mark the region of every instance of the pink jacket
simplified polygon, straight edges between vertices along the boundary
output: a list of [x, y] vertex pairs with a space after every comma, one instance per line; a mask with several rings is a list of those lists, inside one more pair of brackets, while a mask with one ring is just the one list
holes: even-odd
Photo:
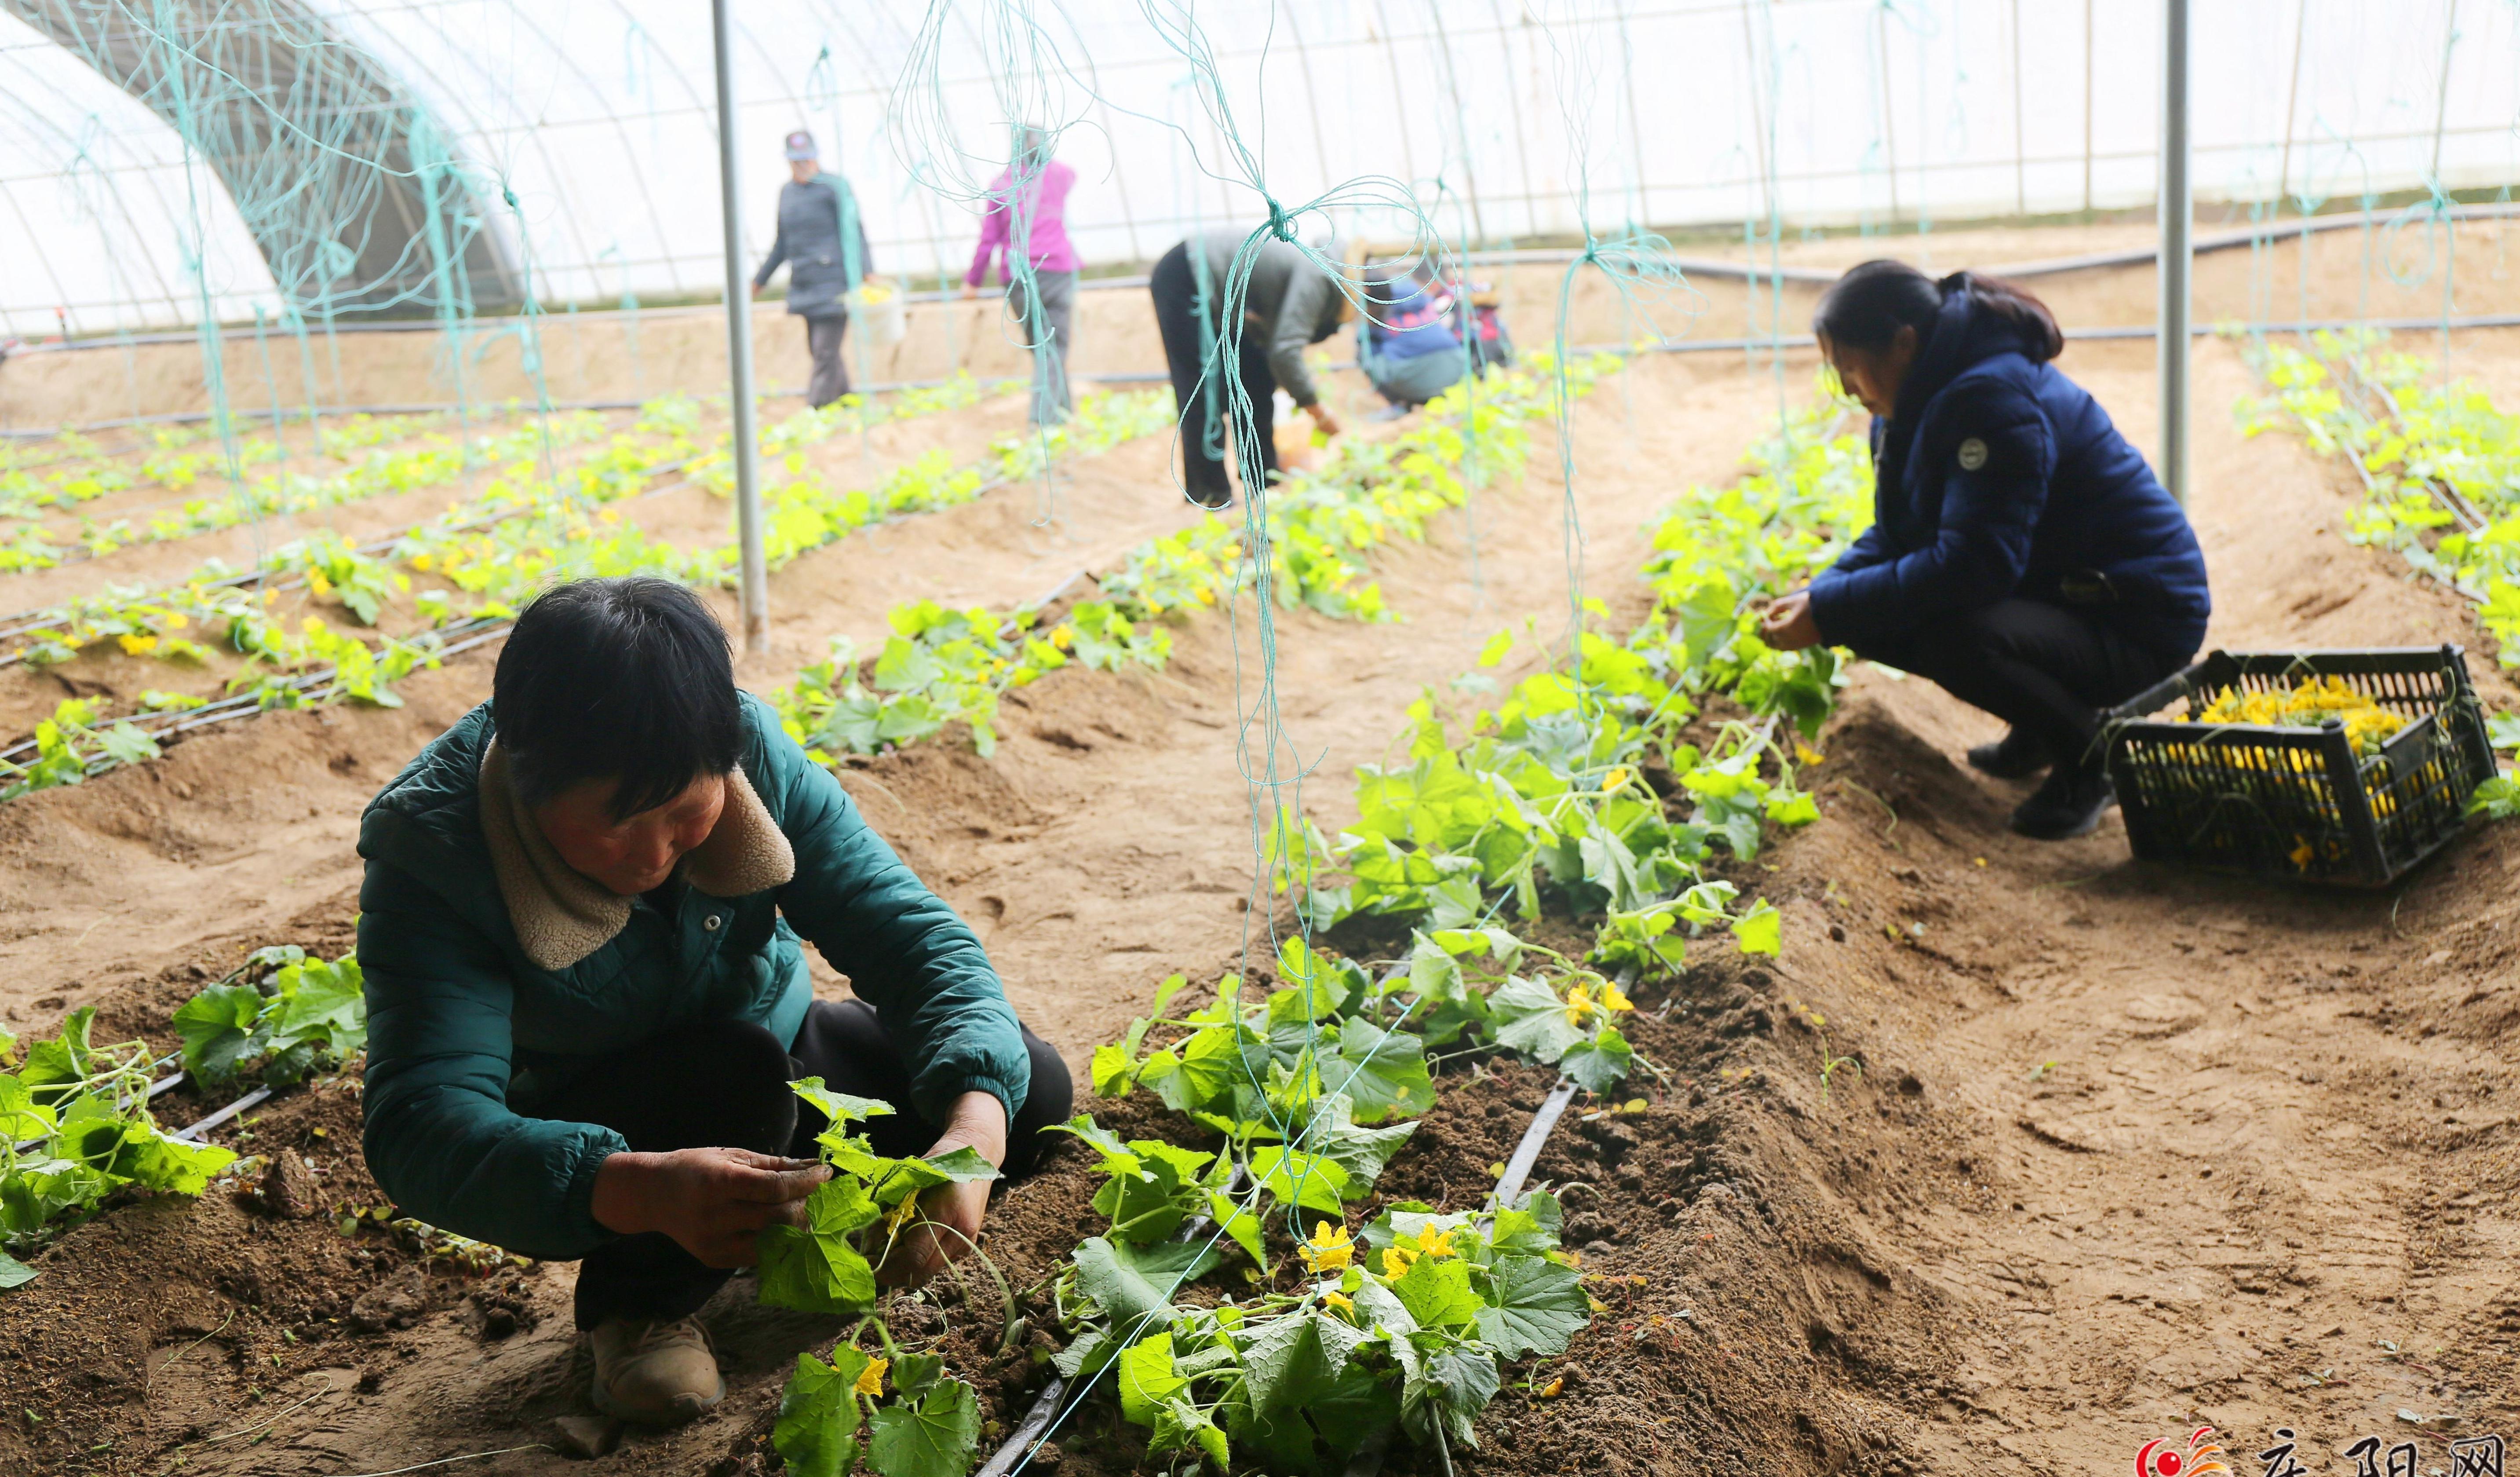
[[[966, 278], [967, 285], [977, 287], [986, 279], [993, 257], [1009, 253], [1014, 215], [1021, 213], [1028, 229], [1028, 254], [1035, 271], [1074, 271], [1079, 261], [1063, 226], [1065, 201], [1076, 177], [1073, 167], [1052, 159], [1022, 193], [1026, 198], [1017, 201], [1012, 166], [991, 185], [991, 197], [975, 255]], [[1010, 269], [1001, 271], [1002, 277], [1012, 277]]]

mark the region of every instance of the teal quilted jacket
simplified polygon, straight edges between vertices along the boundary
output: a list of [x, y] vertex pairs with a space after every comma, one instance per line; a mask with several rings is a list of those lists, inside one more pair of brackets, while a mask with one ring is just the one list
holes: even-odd
[[[486, 703], [428, 745], [366, 808], [357, 849], [366, 861], [357, 942], [370, 1014], [364, 1143], [372, 1175], [405, 1212], [445, 1229], [539, 1258], [576, 1259], [610, 1237], [589, 1211], [596, 1169], [627, 1143], [608, 1128], [529, 1117], [532, 1100], [599, 1057], [698, 1020], [741, 1017], [792, 1041], [813, 996], [800, 942], [810, 939], [872, 1005], [914, 1067], [915, 1109], [939, 1123], [958, 1094], [976, 1089], [999, 1096], [1012, 1119], [1028, 1089], [1028, 1057], [1000, 983], [974, 934], [867, 825], [846, 792], [786, 734], [770, 708], [746, 694], [742, 776], [717, 830], [678, 874], [687, 882], [669, 915], [645, 900], [618, 900], [559, 866], [589, 905], [574, 918], [519, 885], [518, 829], [486, 814], [481, 772], [495, 730]], [[557, 866], [538, 832], [529, 839], [547, 870]]]

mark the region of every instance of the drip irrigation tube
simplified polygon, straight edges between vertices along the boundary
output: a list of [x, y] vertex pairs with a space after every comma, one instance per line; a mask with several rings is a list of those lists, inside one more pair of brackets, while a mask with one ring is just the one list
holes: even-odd
[[169, 1136], [181, 1140], [198, 1140], [200, 1135], [226, 1123], [240, 1114], [270, 1099], [277, 1089], [269, 1086], [262, 1086], [254, 1089], [227, 1106], [185, 1128], [177, 1131]]

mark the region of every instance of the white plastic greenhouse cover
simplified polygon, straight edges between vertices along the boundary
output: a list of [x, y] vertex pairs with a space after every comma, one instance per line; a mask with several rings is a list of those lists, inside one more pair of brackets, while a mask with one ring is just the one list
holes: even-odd
[[[2124, 0], [1776, 0], [1525, 4], [1500, 0], [745, 0], [738, 68], [750, 250], [758, 256], [774, 227], [783, 133], [807, 126], [859, 190], [878, 269], [901, 276], [959, 275], [970, 258], [976, 195], [1005, 159], [1010, 121], [1049, 121], [1079, 176], [1067, 222], [1089, 263], [1142, 262], [1199, 225], [1246, 227], [1264, 215], [1173, 40], [1192, 19], [1210, 48], [1235, 128], [1278, 200], [1291, 208], [1349, 177], [1380, 173], [1404, 182], [1447, 236], [1495, 246], [1580, 233], [1761, 221], [1912, 230], [1943, 220], [2140, 207], [2154, 195], [2160, 6]], [[714, 296], [720, 260], [706, 6], [682, 0], [305, 0], [432, 109], [468, 164], [491, 182], [492, 221], [547, 304]], [[2231, 0], [2196, 9], [2195, 181], [2198, 200], [2299, 209], [2389, 192], [2500, 186], [2520, 176], [2520, 53], [2512, 6], [2450, 0]], [[22, 336], [277, 315], [280, 298], [242, 217], [169, 125], [23, 22], [0, 18], [0, 321]], [[923, 25], [933, 28], [932, 78], [898, 93]], [[1406, 222], [1343, 211], [1335, 229], [1388, 235]]]

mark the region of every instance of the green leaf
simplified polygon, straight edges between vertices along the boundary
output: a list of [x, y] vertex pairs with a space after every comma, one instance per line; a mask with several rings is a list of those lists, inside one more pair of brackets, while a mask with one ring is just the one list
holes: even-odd
[[1090, 1073], [1095, 1092], [1104, 1098], [1116, 1100], [1125, 1097], [1133, 1085], [1135, 1064], [1129, 1051], [1118, 1043], [1105, 1043], [1096, 1048], [1091, 1060]]
[[1302, 1153], [1275, 1145], [1254, 1150], [1250, 1162], [1252, 1176], [1282, 1205], [1293, 1204], [1335, 1218], [1343, 1217], [1342, 1199], [1349, 1186], [1349, 1176], [1339, 1164], [1328, 1156]]
[[878, 1116], [889, 1116], [895, 1112], [892, 1106], [880, 1100], [850, 1095], [828, 1089], [822, 1077], [814, 1076], [792, 1081], [789, 1085], [798, 1096], [822, 1113], [833, 1127]]
[[266, 1000], [259, 992], [246, 984], [207, 987], [176, 1009], [171, 1020], [181, 1041], [185, 1070], [213, 1085], [232, 1080], [245, 1060], [256, 1052], [251, 1036]]
[[1557, 1064], [1563, 1073], [1587, 1090], [1598, 1093], [1609, 1090], [1628, 1075], [1634, 1053], [1622, 1034], [1614, 1027], [1604, 1025], [1592, 1040], [1579, 1042], [1566, 1050]]
[[1354, 1102], [1354, 1120], [1368, 1125], [1397, 1117], [1414, 1117], [1433, 1107], [1436, 1095], [1424, 1058], [1422, 1042], [1416, 1037], [1401, 1031], [1386, 1032], [1363, 1017], [1351, 1017], [1340, 1024], [1337, 1043], [1319, 1066], [1328, 1091], [1347, 1094]]
[[1511, 631], [1508, 628], [1498, 632], [1484, 643], [1479, 654], [1476, 665], [1483, 668], [1498, 666], [1511, 650], [1513, 642]]
[[784, 1391], [772, 1436], [773, 1446], [796, 1477], [842, 1477], [856, 1461], [861, 1414], [853, 1388], [869, 1362], [869, 1357], [844, 1343], [834, 1348], [830, 1365], [806, 1352], [798, 1355], [796, 1368]]
[[805, 1202], [808, 1224], [802, 1227], [775, 1223], [759, 1232], [758, 1297], [762, 1303], [813, 1313], [845, 1314], [870, 1306], [878, 1296], [872, 1268], [847, 1238], [853, 1232], [873, 1223], [881, 1213], [859, 1180], [843, 1174], [818, 1186]]
[[1176, 1372], [1172, 1349], [1172, 1334], [1168, 1332], [1156, 1333], [1122, 1352], [1117, 1366], [1117, 1387], [1124, 1416], [1136, 1424], [1152, 1427], [1161, 1403], [1190, 1384], [1188, 1378]]
[[1300, 1409], [1330, 1391], [1365, 1336], [1364, 1332], [1314, 1308], [1300, 1315], [1271, 1319], [1243, 1343], [1241, 1362], [1251, 1404], [1256, 1412]]
[[1584, 1033], [1569, 1021], [1564, 1003], [1547, 984], [1516, 975], [1488, 995], [1495, 1042], [1543, 1064], [1554, 1064], [1568, 1048], [1585, 1040]]
[[1563, 1219], [1562, 1209], [1554, 1195], [1543, 1190], [1528, 1191], [1513, 1204], [1498, 1211], [1488, 1235], [1489, 1244], [1498, 1254], [1537, 1256], [1559, 1247]]
[[1419, 1126], [1416, 1120], [1367, 1130], [1353, 1125], [1351, 1100], [1343, 1093], [1333, 1093], [1321, 1099], [1301, 1144], [1306, 1151], [1321, 1154], [1336, 1162], [1349, 1176], [1346, 1198], [1361, 1198], [1373, 1184], [1388, 1162]]
[[210, 1180], [239, 1157], [227, 1148], [175, 1139], [148, 1123], [127, 1124], [123, 1145], [113, 1161], [112, 1172], [145, 1188], [198, 1197], [206, 1189]]
[[1781, 939], [1781, 913], [1772, 904], [1761, 899], [1751, 910], [1731, 926], [1742, 953], [1775, 956], [1780, 954]]
[[1442, 1347], [1429, 1352], [1420, 1372], [1407, 1379], [1403, 1399], [1403, 1420], [1408, 1429], [1422, 1438], [1431, 1434], [1430, 1427], [1440, 1421], [1449, 1445], [1476, 1449], [1472, 1420], [1491, 1402], [1501, 1383], [1495, 1360], [1486, 1354], [1457, 1347]]
[[1590, 1301], [1577, 1270], [1538, 1256], [1509, 1256], [1500, 1259], [1492, 1269], [1490, 1296], [1475, 1313], [1479, 1339], [1495, 1349], [1501, 1359], [1513, 1360], [1535, 1354], [1551, 1358], [1563, 1353], [1573, 1335], [1590, 1321]]
[[1113, 1326], [1128, 1326], [1145, 1319], [1169, 1320], [1179, 1288], [1221, 1264], [1222, 1257], [1212, 1246], [1195, 1242], [1161, 1242], [1142, 1248], [1097, 1236], [1084, 1239], [1074, 1256], [1080, 1290], [1097, 1304]]
[[967, 1477], [977, 1446], [981, 1418], [975, 1390], [960, 1379], [948, 1379], [910, 1406], [896, 1404], [878, 1408], [870, 1419], [869, 1463], [883, 1477]]
[[35, 1278], [39, 1273], [36, 1269], [15, 1260], [4, 1251], [0, 1251], [0, 1290], [14, 1289]]
[[1264, 1247], [1262, 1223], [1257, 1214], [1221, 1192], [1210, 1190], [1208, 1194], [1210, 1216], [1224, 1231], [1248, 1257], [1255, 1268], [1268, 1269], [1269, 1263]]
[[1391, 1282], [1391, 1291], [1421, 1328], [1464, 1328], [1474, 1324], [1484, 1302], [1470, 1286], [1469, 1264], [1457, 1257], [1421, 1257], [1412, 1263], [1400, 1277]]

